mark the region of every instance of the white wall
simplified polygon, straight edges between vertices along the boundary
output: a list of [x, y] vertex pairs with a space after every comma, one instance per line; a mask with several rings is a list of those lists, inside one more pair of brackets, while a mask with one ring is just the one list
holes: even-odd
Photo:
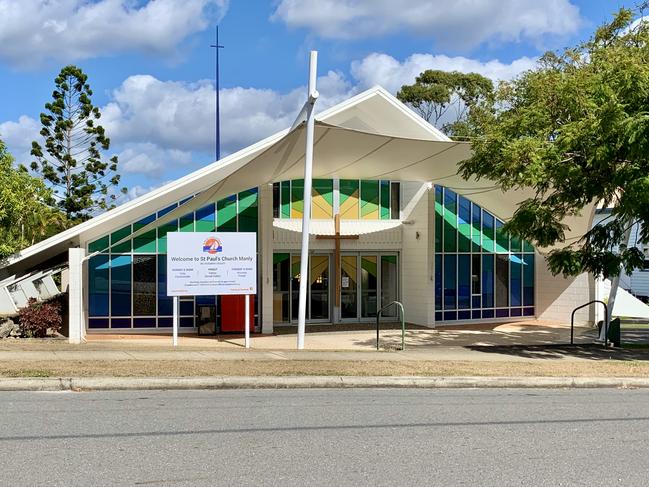
[[427, 326], [434, 326], [434, 225], [432, 217], [434, 210], [434, 192], [429, 190], [427, 184], [415, 183], [402, 183], [403, 189], [402, 197], [405, 204], [403, 219], [411, 224], [404, 223], [402, 227], [401, 278], [401, 295], [407, 322]]
[[[572, 311], [577, 307], [595, 298], [595, 286], [594, 279], [589, 274], [584, 273], [574, 278], [565, 278], [560, 275], [554, 277], [549, 270], [545, 257], [537, 253], [535, 257], [535, 307], [537, 319], [554, 321], [569, 325]], [[594, 305], [577, 312], [575, 319], [576, 324], [592, 323], [594, 319]]]

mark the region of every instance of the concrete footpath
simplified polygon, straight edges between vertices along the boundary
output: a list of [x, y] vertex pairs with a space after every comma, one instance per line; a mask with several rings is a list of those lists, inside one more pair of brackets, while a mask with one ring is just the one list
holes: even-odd
[[220, 389], [290, 389], [313, 388], [649, 388], [649, 378], [555, 377], [368, 377], [346, 376], [294, 376], [290, 377], [180, 377], [176, 378], [148, 377], [133, 378], [129, 377], [81, 377], [51, 378], [0, 378], [0, 391], [70, 391], [75, 392], [117, 390], [181, 390]]

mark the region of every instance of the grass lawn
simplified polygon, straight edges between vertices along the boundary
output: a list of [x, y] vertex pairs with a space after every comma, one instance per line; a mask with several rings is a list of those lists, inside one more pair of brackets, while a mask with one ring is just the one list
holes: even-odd
[[243, 360], [170, 361], [138, 360], [103, 361], [80, 361], [65, 360], [54, 363], [47, 361], [20, 361], [0, 363], [0, 377], [75, 377], [124, 376], [147, 377], [230, 376], [296, 376], [309, 375], [322, 376], [326, 375], [365, 376], [545, 376], [549, 377], [566, 376], [615, 377], [649, 377], [649, 362], [629, 360], [569, 361], [562, 360], [530, 362], [518, 362], [428, 361], [354, 361], [348, 360], [326, 361], [294, 360], [287, 361]]

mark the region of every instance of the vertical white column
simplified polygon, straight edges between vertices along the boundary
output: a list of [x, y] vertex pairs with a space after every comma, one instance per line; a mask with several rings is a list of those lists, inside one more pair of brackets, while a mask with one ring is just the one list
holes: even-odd
[[259, 307], [262, 333], [267, 334], [273, 333], [273, 320], [274, 314], [273, 305], [273, 230], [273, 196], [272, 185], [266, 184], [259, 187], [259, 233], [258, 244], [259, 248], [258, 257], [260, 261], [259, 269], [260, 273], [259, 284], [260, 282], [261, 293], [259, 301], [260, 305]]
[[173, 296], [173, 309], [172, 334], [172, 344], [175, 348], [178, 343], [179, 316], [179, 296]]
[[85, 334], [86, 326], [85, 322], [84, 291], [83, 269], [85, 253], [85, 249], [79, 248], [70, 248], [68, 252], [68, 287], [69, 309], [69, 343], [79, 344], [85, 341]]
[[308, 274], [309, 234], [311, 211], [312, 171], [314, 135], [314, 105], [318, 95], [316, 88], [317, 66], [317, 51], [311, 51], [310, 56], [308, 91], [308, 110], [306, 122], [306, 136], [303, 211], [301, 257], [298, 319], [297, 348], [303, 350], [304, 344]]
[[250, 323], [251, 325], [250, 301], [253, 295], [246, 295], [245, 300], [245, 326], [244, 337], [245, 348], [248, 349], [250, 348]]

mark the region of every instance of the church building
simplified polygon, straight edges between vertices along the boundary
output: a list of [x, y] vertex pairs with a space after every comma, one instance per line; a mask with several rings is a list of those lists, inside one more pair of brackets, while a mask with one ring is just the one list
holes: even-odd
[[[0, 270], [0, 314], [12, 314], [32, 296], [43, 299], [61, 292], [68, 292], [70, 341], [79, 342], [91, 333], [172, 333], [172, 297], [167, 296], [167, 235], [171, 232], [257, 232], [258, 285], [252, 309], [254, 332], [272, 333], [275, 326], [297, 324], [299, 280], [307, 279], [307, 323], [330, 324], [332, 331], [341, 324], [375, 322], [378, 309], [395, 300], [403, 303], [407, 323], [425, 326], [532, 319], [569, 322], [571, 310], [593, 298], [595, 281], [586, 274], [573, 279], [551, 276], [543, 254], [548, 251], [503, 233], [503, 225], [526, 195], [523, 191], [504, 192], [490, 181], [463, 180], [457, 173], [458, 163], [471, 156], [470, 144], [452, 141], [379, 86], [375, 87], [316, 115], [308, 276], [300, 276], [300, 252], [304, 188], [304, 124], [298, 124], [199, 170], [37, 244], [8, 259]], [[244, 330], [244, 296], [195, 296], [179, 298], [179, 333], [240, 333]], [[581, 234], [591, 225], [592, 215], [588, 214], [570, 220], [568, 237]], [[579, 317], [580, 321], [593, 320], [586, 309]], [[385, 319], [395, 320], [396, 309], [390, 309]]]

